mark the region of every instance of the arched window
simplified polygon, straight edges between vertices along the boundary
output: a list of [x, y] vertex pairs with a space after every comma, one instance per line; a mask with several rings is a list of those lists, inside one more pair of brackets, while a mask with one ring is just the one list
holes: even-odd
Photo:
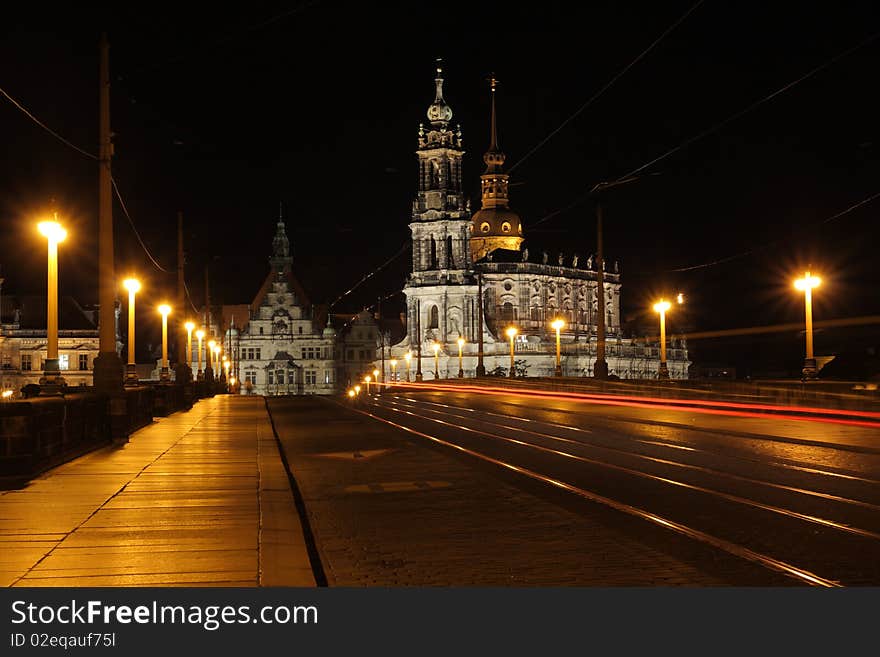
[[430, 307], [429, 316], [428, 328], [435, 329], [439, 328], [439, 316], [438, 309], [436, 305]]
[[455, 265], [453, 254], [453, 241], [452, 236], [446, 236], [446, 267], [449, 269], [453, 269]]
[[430, 239], [430, 261], [432, 269], [436, 269], [438, 261], [437, 260], [437, 247], [435, 239], [434, 240], [433, 235]]
[[505, 302], [501, 309], [501, 321], [516, 321], [515, 312], [513, 304], [510, 302]]

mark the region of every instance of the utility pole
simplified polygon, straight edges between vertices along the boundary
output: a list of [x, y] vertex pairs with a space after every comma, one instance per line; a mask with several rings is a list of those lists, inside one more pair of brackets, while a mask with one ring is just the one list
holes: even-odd
[[187, 339], [183, 329], [184, 321], [188, 314], [185, 310], [186, 305], [185, 292], [185, 283], [183, 231], [183, 212], [179, 210], [177, 216], [178, 222], [177, 277], [177, 342], [177, 354], [175, 372], [175, 378], [178, 384], [188, 384], [192, 378], [192, 371], [188, 364], [192, 354], [187, 354]]
[[110, 90], [109, 67], [109, 46], [105, 32], [100, 40], [99, 119], [99, 227], [98, 252], [99, 302], [99, 354], [95, 359], [93, 376], [95, 388], [104, 393], [121, 393], [123, 386], [123, 366], [116, 349], [116, 283], [114, 265], [114, 243], [113, 239], [111, 162], [113, 151], [111, 139], [109, 94]]
[[[211, 312], [209, 286], [209, 265], [205, 265], [205, 307], [206, 345], [211, 337]], [[205, 379], [206, 383], [213, 384], [213, 371], [211, 364], [213, 356], [207, 352], [209, 351], [206, 347], [206, 356]]]
[[[381, 297], [379, 297], [377, 303], [377, 316], [376, 320], [378, 329], [378, 334], [380, 342], [380, 346], [381, 354], [380, 353], [381, 363], [379, 381], [384, 382], [385, 364], [384, 353], [385, 343], [385, 339], [381, 324]], [[377, 380], [377, 392], [381, 394], [382, 390], [381, 386], [379, 385]]]
[[608, 378], [608, 366], [605, 358], [606, 348], [606, 330], [604, 278], [603, 235], [603, 213], [601, 200], [597, 199], [596, 206], [597, 232], [597, 316], [596, 320], [597, 334], [597, 352], [593, 370], [594, 378], [603, 380]]
[[483, 302], [482, 279], [482, 274], [478, 273], [478, 324], [477, 328], [478, 340], [478, 363], [476, 369], [476, 377], [485, 377], [483, 332]]
[[416, 318], [416, 336], [417, 358], [417, 364], [416, 381], [420, 383], [423, 379], [421, 367], [421, 325], [420, 320], [421, 316], [420, 309], [420, 300], [417, 299], [416, 311], [417, 309]]

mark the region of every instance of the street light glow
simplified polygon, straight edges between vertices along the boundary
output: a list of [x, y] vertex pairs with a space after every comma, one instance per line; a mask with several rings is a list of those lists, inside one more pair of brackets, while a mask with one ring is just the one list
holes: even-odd
[[63, 242], [67, 235], [67, 231], [56, 221], [43, 221], [38, 223], [38, 229], [42, 235], [52, 242], [58, 243]]
[[158, 308], [158, 312], [164, 316], [162, 317], [167, 317], [167, 315], [169, 315], [171, 311], [171, 307], [167, 304], [161, 304]]
[[378, 369], [374, 369], [373, 372], [373, 376], [374, 376], [377, 381], [379, 376], [379, 371]]
[[349, 389], [347, 394], [348, 394], [349, 397], [353, 398], [355, 395], [356, 394], [354, 390], [353, 389]]
[[660, 313], [664, 313], [671, 308], [671, 304], [668, 301], [662, 300], [653, 305], [653, 311]]
[[551, 327], [558, 331], [565, 327], [565, 322], [561, 319], [556, 319], [551, 323]]
[[140, 282], [136, 279], [132, 278], [128, 278], [123, 281], [123, 286], [128, 292], [132, 293], [136, 293], [140, 291], [141, 287]]
[[459, 347], [463, 347], [464, 343], [465, 345], [465, 340], [462, 336], [457, 339], [457, 343]]
[[195, 334], [198, 340], [203, 340], [205, 336], [205, 331], [200, 329], [199, 329]]
[[509, 338], [513, 338], [517, 335], [518, 331], [515, 327], [510, 327], [506, 330], [506, 334]]
[[683, 304], [684, 302], [684, 297], [683, 293], [678, 293], [677, 298], [677, 303], [679, 304]]
[[795, 280], [794, 285], [796, 289], [802, 291], [815, 288], [819, 286], [821, 282], [820, 278], [807, 273], [804, 278]]
[[189, 332], [190, 332], [195, 328], [195, 324], [193, 322], [189, 321], [185, 323], [185, 329]]
[[439, 343], [437, 343], [435, 342], [432, 346], [432, 347], [433, 350], [436, 356], [439, 351], [440, 347]]

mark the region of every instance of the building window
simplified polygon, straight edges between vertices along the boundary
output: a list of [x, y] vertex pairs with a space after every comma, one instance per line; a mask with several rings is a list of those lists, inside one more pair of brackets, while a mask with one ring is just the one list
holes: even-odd
[[439, 328], [439, 313], [436, 304], [430, 308], [429, 313], [429, 317], [428, 328], [433, 329]]
[[272, 385], [275, 383], [275, 375], [274, 370], [270, 370], [268, 371], [267, 372], [267, 384]]
[[332, 370], [326, 369], [324, 371], [324, 384], [331, 384], [332, 382]]
[[298, 326], [298, 333], [301, 334], [303, 333], [303, 328], [300, 324], [300, 326]]
[[508, 222], [504, 222], [502, 225], [502, 232], [506, 233], [510, 233], [511, 231], [511, 224]]
[[501, 309], [501, 321], [513, 321], [516, 319], [513, 304], [509, 302], [505, 302]]
[[305, 385], [316, 385], [317, 381], [317, 372], [314, 370], [305, 370]]
[[31, 354], [21, 354], [21, 371], [28, 371], [32, 370], [32, 358]]
[[256, 371], [251, 370], [245, 372], [245, 381], [254, 385], [256, 384]]
[[348, 349], [346, 358], [350, 361], [355, 359], [354, 353], [354, 349]]
[[260, 326], [259, 329], [259, 333], [260, 335], [264, 335], [264, 327]]
[[446, 241], [446, 267], [451, 270], [455, 266], [453, 254], [453, 241], [452, 236], [447, 236]]
[[490, 231], [490, 227], [489, 223], [485, 222], [483, 222], [480, 227], [480, 231], [483, 233], [487, 233]]
[[260, 348], [256, 348], [255, 351], [255, 359], [257, 360], [261, 360], [261, 350]]
[[58, 360], [59, 370], [65, 371], [69, 369], [69, 354], [59, 354]]
[[285, 371], [280, 369], [276, 371], [277, 383], [281, 385], [285, 384]]
[[79, 354], [78, 361], [78, 369], [82, 371], [88, 370], [88, 354]]

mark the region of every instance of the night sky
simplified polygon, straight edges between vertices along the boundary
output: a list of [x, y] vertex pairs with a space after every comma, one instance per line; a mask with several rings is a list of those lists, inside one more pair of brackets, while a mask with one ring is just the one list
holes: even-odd
[[[488, 139], [488, 73], [497, 74], [500, 141], [512, 173], [511, 204], [521, 214], [531, 255], [595, 251], [595, 205], [584, 195], [596, 182], [617, 179], [800, 77], [880, 31], [880, 12], [869, 3], [705, 2], [587, 109], [525, 161], [519, 160], [689, 9], [693, 2], [555, 4], [357, 3], [323, 0], [299, 3], [249, 3], [235, 8], [116, 3], [110, 9], [6, 9], [0, 32], [0, 86], [50, 127], [85, 150], [97, 152], [98, 37], [105, 28], [111, 42], [112, 123], [115, 134], [114, 176], [143, 239], [168, 275], [150, 265], [118, 204], [114, 209], [118, 273], [136, 272], [146, 281], [145, 304], [174, 291], [176, 212], [185, 213], [189, 288], [200, 304], [204, 267], [209, 264], [218, 302], [250, 303], [265, 275], [279, 204], [283, 204], [297, 274], [315, 302], [330, 302], [399, 250], [405, 241], [416, 177], [417, 129], [433, 96], [433, 58], [444, 57], [446, 98], [464, 132], [466, 188], [477, 209], [482, 158]], [[689, 302], [669, 324], [697, 331], [800, 321], [803, 303], [790, 281], [810, 261], [825, 281], [815, 300], [816, 319], [880, 314], [880, 267], [876, 267], [880, 198], [832, 222], [826, 219], [880, 191], [878, 38], [791, 89], [644, 171], [653, 174], [606, 195], [606, 258], [622, 265], [624, 316], [634, 326], [655, 321], [649, 305], [657, 295], [683, 291]], [[61, 293], [96, 303], [97, 165], [37, 127], [5, 99], [0, 99], [0, 133], [5, 153], [0, 170], [0, 257], [5, 293], [41, 293], [45, 285], [45, 253], [32, 224], [53, 200], [71, 236], [61, 247]], [[353, 312], [402, 286], [410, 263], [406, 253], [333, 309]], [[733, 360], [740, 347], [719, 341], [692, 346], [703, 359]], [[798, 334], [785, 334], [781, 343], [795, 355], [803, 348]], [[672, 271], [749, 252], [755, 253], [689, 272]], [[394, 313], [403, 305], [400, 294], [384, 306]], [[545, 216], [567, 206], [567, 210], [535, 226]], [[843, 332], [827, 338], [846, 342]]]

